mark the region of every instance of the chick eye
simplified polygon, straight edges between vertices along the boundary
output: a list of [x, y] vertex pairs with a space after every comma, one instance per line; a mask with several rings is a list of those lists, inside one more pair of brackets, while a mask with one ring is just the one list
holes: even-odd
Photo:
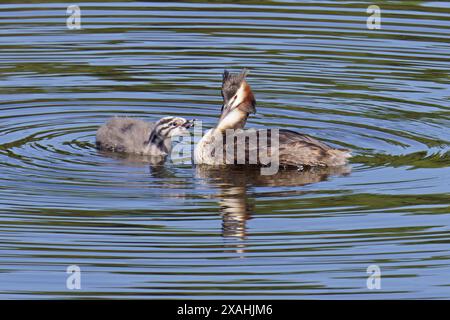
[[177, 124], [173, 122], [172, 124], [171, 122], [171, 126], [174, 127], [177, 125]]

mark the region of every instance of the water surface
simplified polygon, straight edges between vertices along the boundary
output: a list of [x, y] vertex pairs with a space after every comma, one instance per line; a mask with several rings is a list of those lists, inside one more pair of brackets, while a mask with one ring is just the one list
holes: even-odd
[[[377, 3], [382, 8], [382, 29], [369, 31], [366, 26], [368, 2], [314, 2], [256, 1], [225, 3], [219, 1], [167, 3], [147, 2], [80, 2], [82, 30], [69, 30], [66, 26], [66, 3], [28, 1], [26, 5], [4, 0], [0, 10], [0, 298], [358, 298], [450, 298], [450, 103], [450, 8], [447, 3], [419, 1]], [[337, 147], [353, 149], [355, 155], [350, 168], [302, 172], [285, 170], [272, 177], [261, 177], [258, 172], [236, 168], [225, 170], [195, 168], [189, 164], [169, 163], [163, 167], [151, 167], [140, 159], [108, 156], [94, 149], [96, 128], [113, 115], [127, 115], [152, 121], [168, 114], [201, 119], [207, 129], [215, 124], [221, 105], [220, 89], [222, 69], [239, 70], [244, 66], [251, 70], [248, 80], [258, 101], [257, 114], [249, 119], [248, 127], [284, 127], [311, 135]], [[66, 289], [66, 267], [77, 264], [82, 270], [82, 290]], [[367, 289], [367, 266], [378, 265], [382, 273], [381, 290]]]

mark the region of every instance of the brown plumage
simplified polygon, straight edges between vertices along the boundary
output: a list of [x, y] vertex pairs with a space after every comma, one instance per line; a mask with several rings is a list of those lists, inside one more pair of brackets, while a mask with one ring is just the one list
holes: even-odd
[[348, 150], [344, 149], [335, 149], [324, 143], [311, 137], [290, 130], [280, 129], [279, 132], [279, 150], [280, 164], [286, 166], [338, 166], [345, 165], [350, 155]]

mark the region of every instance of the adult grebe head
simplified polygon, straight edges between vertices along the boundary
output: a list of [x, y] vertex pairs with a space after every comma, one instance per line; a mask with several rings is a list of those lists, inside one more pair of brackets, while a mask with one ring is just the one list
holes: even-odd
[[240, 73], [231, 73], [225, 70], [223, 74], [222, 90], [223, 104], [218, 124], [216, 128], [222, 131], [229, 129], [241, 129], [244, 127], [249, 114], [256, 112], [256, 101], [251, 89], [245, 79], [245, 78], [249, 71], [245, 69]]

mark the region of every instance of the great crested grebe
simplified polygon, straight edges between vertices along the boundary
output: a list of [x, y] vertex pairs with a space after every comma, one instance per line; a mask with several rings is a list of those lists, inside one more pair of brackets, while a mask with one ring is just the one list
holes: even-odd
[[[255, 164], [261, 166], [268, 165], [267, 161], [262, 159], [261, 154], [277, 155], [278, 166], [285, 167], [294, 166], [299, 168], [321, 166], [338, 166], [345, 165], [350, 156], [350, 151], [345, 149], [336, 149], [311, 137], [287, 129], [251, 129], [243, 130], [250, 113], [256, 113], [256, 100], [245, 78], [248, 72], [245, 68], [241, 73], [229, 73], [226, 69], [223, 74], [222, 90], [223, 104], [220, 117], [216, 126], [205, 134], [199, 142], [195, 150], [195, 160], [197, 164], [207, 164], [211, 165], [226, 164]], [[277, 143], [272, 143], [268, 137], [274, 137], [278, 135]], [[249, 139], [250, 133], [254, 133], [256, 140]], [[239, 148], [244, 149], [239, 160]], [[230, 149], [237, 152], [231, 152], [232, 159], [228, 158]], [[232, 140], [227, 138], [232, 131]], [[256, 162], [248, 162], [252, 159], [256, 159]], [[239, 145], [239, 141], [244, 142]], [[261, 143], [262, 139], [266, 142]]]
[[129, 153], [153, 156], [165, 156], [169, 154], [171, 150], [171, 138], [186, 133], [188, 128], [192, 126], [194, 120], [189, 120], [179, 117], [165, 117], [154, 123], [147, 122], [142, 120], [123, 117], [114, 117], [98, 129], [96, 136], [96, 145], [98, 149], [112, 152]]

